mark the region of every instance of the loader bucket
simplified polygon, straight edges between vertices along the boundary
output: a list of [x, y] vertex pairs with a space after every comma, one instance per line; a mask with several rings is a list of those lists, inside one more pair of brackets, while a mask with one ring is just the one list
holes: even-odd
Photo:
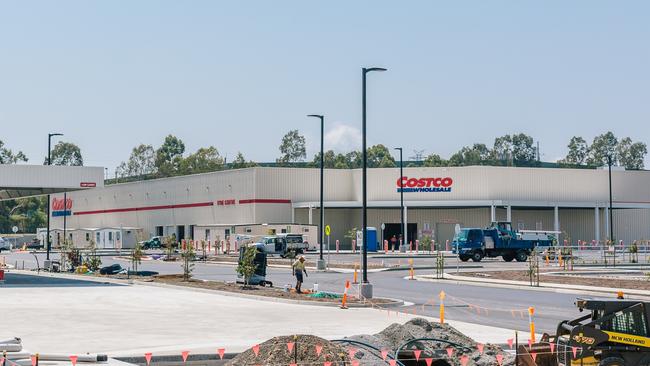
[[517, 366], [558, 366], [557, 358], [557, 354], [551, 351], [548, 334], [545, 334], [542, 338], [540, 343], [535, 343], [530, 346], [526, 345], [520, 345], [517, 349], [518, 358]]

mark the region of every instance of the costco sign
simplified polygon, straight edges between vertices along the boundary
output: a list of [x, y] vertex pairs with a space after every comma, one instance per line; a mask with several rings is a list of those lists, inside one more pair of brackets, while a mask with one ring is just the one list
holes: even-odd
[[451, 192], [453, 183], [453, 179], [450, 177], [435, 177], [415, 178], [411, 178], [404, 176], [397, 179], [397, 192]]
[[53, 198], [51, 207], [52, 211], [52, 217], [63, 216], [71, 216], [71, 210], [73, 206], [73, 201], [71, 198], [63, 199]]

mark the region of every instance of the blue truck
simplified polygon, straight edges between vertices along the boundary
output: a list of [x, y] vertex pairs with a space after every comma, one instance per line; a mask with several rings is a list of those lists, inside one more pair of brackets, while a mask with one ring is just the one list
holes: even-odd
[[464, 228], [459, 230], [454, 237], [452, 244], [452, 250], [454, 254], [458, 254], [461, 261], [467, 261], [471, 259], [476, 262], [481, 261], [484, 257], [488, 257], [492, 258], [501, 256], [505, 262], [510, 262], [514, 260], [525, 263], [534, 248], [539, 247], [546, 247], [553, 246], [557, 241], [556, 235], [559, 232], [551, 231], [526, 230], [514, 231], [510, 222], [493, 222], [490, 226], [484, 229], [478, 228]]

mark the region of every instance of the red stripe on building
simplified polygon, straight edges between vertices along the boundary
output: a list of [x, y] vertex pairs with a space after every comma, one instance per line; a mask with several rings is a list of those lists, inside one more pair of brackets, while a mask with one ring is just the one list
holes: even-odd
[[139, 207], [121, 208], [101, 210], [87, 211], [82, 211], [74, 212], [74, 215], [87, 215], [108, 213], [129, 212], [139, 211], [160, 210], [166, 209], [187, 208], [202, 207], [213, 206], [215, 202], [204, 202], [200, 203], [181, 204], [173, 205], [165, 205], [153, 206]]
[[242, 199], [244, 200], [239, 200], [239, 204], [244, 204], [261, 203], [282, 204], [290, 204], [292, 200], [282, 199]]
[[[134, 207], [99, 210], [87, 211], [80, 211], [74, 212], [74, 215], [87, 215], [100, 214], [124, 212], [147, 211], [153, 210], [176, 209], [189, 208], [215, 206], [215, 202], [203, 202], [199, 203], [180, 204], [172, 205], [160, 205], [156, 206]], [[239, 200], [239, 204], [267, 203], [270, 204], [290, 204], [292, 200], [280, 199], [243, 199]]]

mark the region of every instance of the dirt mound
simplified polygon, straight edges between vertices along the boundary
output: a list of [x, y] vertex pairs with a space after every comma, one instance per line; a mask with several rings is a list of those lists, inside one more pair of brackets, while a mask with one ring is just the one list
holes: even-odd
[[[263, 343], [259, 344], [259, 351], [257, 356], [252, 348], [245, 351], [233, 358], [227, 365], [237, 366], [252, 365], [288, 365], [294, 363], [301, 364], [322, 364], [327, 361], [331, 361], [333, 365], [342, 365], [346, 362], [350, 362], [347, 349], [339, 345], [326, 340], [322, 338], [310, 335], [282, 336], [273, 338]], [[290, 351], [287, 344], [291, 342], [294, 343]], [[318, 355], [317, 346], [322, 348]]]
[[[483, 353], [479, 352], [475, 341], [447, 324], [432, 323], [422, 318], [415, 318], [404, 324], [392, 324], [377, 334], [371, 335], [358, 335], [347, 338], [354, 341], [366, 343], [378, 349], [391, 349], [391, 354], [401, 346], [404, 350], [400, 352], [401, 358], [413, 358], [407, 354], [409, 350], [421, 350], [420, 359], [427, 358], [442, 359], [453, 365], [462, 365], [460, 360], [465, 354], [468, 358], [467, 366], [491, 366], [498, 365], [496, 354], [503, 355], [502, 365], [514, 365], [514, 356], [504, 352], [499, 346], [488, 344], [484, 346]], [[363, 362], [372, 362], [377, 360], [377, 353], [360, 348], [355, 357]], [[432, 338], [440, 341], [417, 341], [404, 346], [406, 342], [420, 338]], [[451, 346], [454, 350], [451, 359], [447, 356], [447, 350]]]

